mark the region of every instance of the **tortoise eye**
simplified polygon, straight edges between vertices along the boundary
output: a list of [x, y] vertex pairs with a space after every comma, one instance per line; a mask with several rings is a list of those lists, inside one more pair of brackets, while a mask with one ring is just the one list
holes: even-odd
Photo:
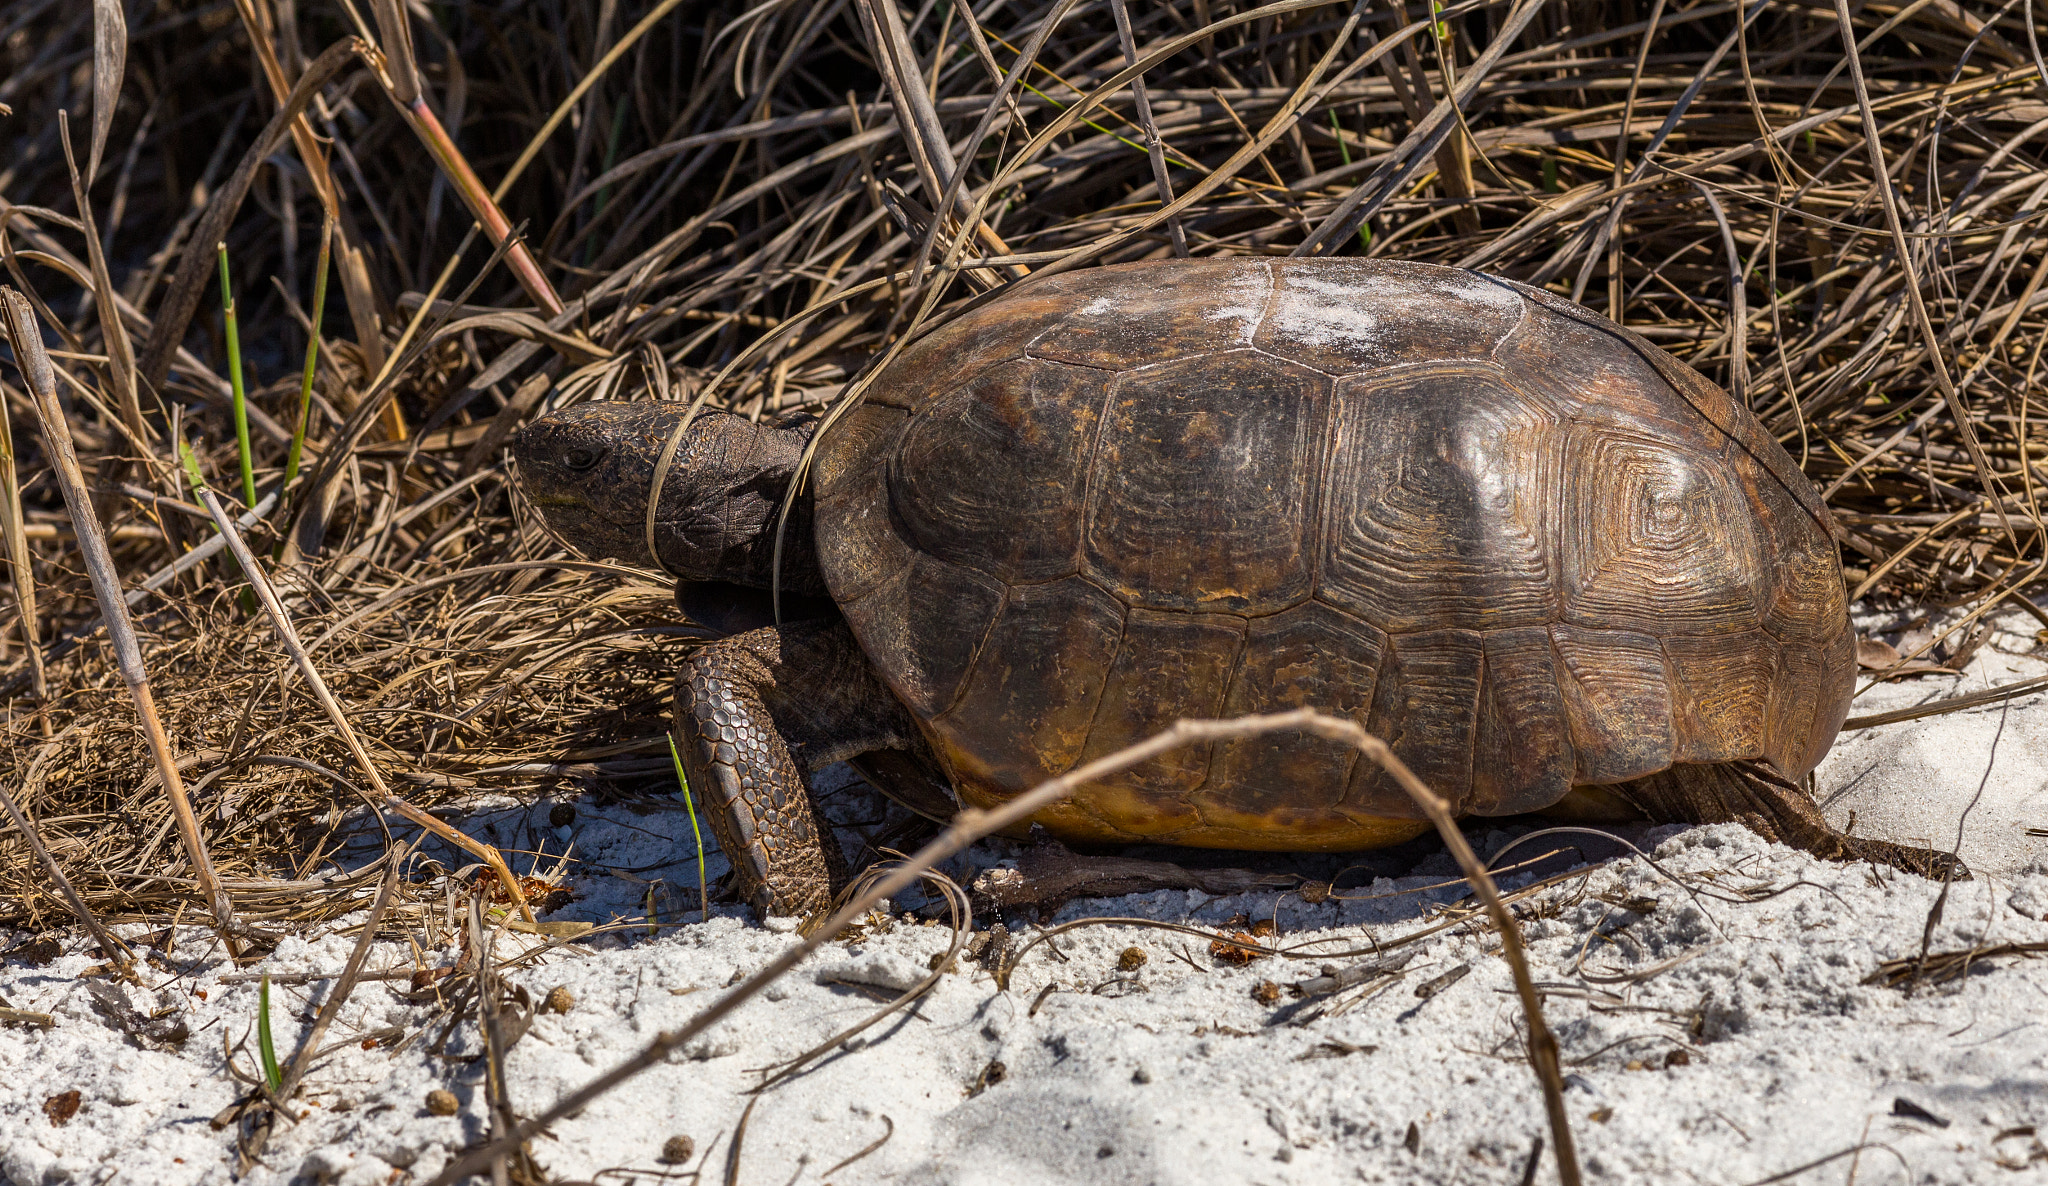
[[584, 448], [575, 448], [568, 451], [563, 457], [563, 461], [567, 468], [577, 471], [586, 471], [594, 467], [599, 461], [602, 455], [600, 451]]

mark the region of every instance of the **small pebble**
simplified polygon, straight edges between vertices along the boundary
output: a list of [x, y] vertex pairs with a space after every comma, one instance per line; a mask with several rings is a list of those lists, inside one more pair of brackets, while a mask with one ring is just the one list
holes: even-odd
[[680, 1134], [669, 1137], [663, 1144], [659, 1159], [666, 1164], [681, 1164], [689, 1162], [694, 1154], [694, 1141], [689, 1136]]
[[453, 1116], [459, 1111], [459, 1101], [453, 1093], [444, 1089], [435, 1089], [428, 1092], [425, 1098], [425, 1108], [431, 1114], [437, 1116]]
[[1148, 962], [1148, 954], [1143, 948], [1136, 946], [1125, 947], [1119, 955], [1117, 965], [1119, 970], [1127, 972], [1136, 971]]
[[565, 1014], [574, 1008], [576, 1001], [573, 992], [565, 985], [558, 985], [549, 990], [545, 998], [544, 1005], [545, 1011]]
[[1263, 1005], [1273, 1005], [1279, 1000], [1281, 993], [1280, 987], [1275, 981], [1268, 980], [1260, 982], [1251, 989], [1251, 995], [1255, 1001]]

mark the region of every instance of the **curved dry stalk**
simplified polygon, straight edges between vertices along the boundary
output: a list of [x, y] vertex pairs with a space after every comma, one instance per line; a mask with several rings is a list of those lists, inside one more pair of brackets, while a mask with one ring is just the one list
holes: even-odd
[[1569, 1120], [1564, 1109], [1558, 1045], [1546, 1024], [1521, 945], [1518, 924], [1506, 909], [1491, 878], [1458, 829], [1446, 803], [1427, 788], [1385, 744], [1352, 721], [1303, 709], [1227, 720], [1179, 721], [1163, 732], [1045, 782], [992, 809], [966, 808], [930, 843], [834, 911], [824, 923], [678, 1029], [661, 1034], [634, 1056], [562, 1098], [540, 1116], [521, 1123], [515, 1130], [452, 1161], [429, 1186], [452, 1186], [556, 1121], [579, 1110], [619, 1084], [660, 1063], [685, 1042], [711, 1027], [861, 918], [880, 901], [901, 892], [940, 863], [987, 836], [1023, 821], [1074, 793], [1078, 788], [1186, 745], [1300, 730], [1353, 746], [1388, 772], [1435, 826], [1501, 936], [1503, 959], [1508, 963], [1529, 1029], [1528, 1054], [1544, 1097], [1561, 1182], [1575, 1186], [1581, 1181]]

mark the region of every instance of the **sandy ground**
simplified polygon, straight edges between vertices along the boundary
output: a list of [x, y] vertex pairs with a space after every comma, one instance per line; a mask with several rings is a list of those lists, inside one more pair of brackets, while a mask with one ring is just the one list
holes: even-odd
[[[532, 1146], [541, 1166], [567, 1180], [770, 1183], [1521, 1183], [1545, 1123], [1497, 940], [1449, 908], [1462, 896], [1441, 853], [1317, 904], [1271, 893], [1219, 898], [1179, 891], [1069, 904], [1059, 919], [1106, 915], [1217, 927], [1238, 915], [1277, 920], [1279, 943], [1308, 957], [1235, 966], [1212, 957], [1205, 939], [1129, 923], [1082, 927], [1028, 953], [1007, 992], [968, 962], [919, 1003], [757, 1097], [762, 1072], [857, 1023], [947, 946], [947, 930], [898, 916], [833, 945], [682, 1052], [563, 1123]], [[1820, 863], [1731, 827], [1635, 829], [1645, 850], [1582, 869], [1516, 903], [1568, 1070], [1566, 1100], [1583, 1163], [1594, 1181], [2048, 1183], [2048, 958], [1987, 957], [1958, 979], [1908, 991], [1865, 982], [1882, 962], [1929, 950], [2048, 942], [2048, 835], [2048, 732], [2038, 697], [1845, 735], [1818, 775], [1830, 817], [1863, 835], [1955, 844], [1979, 875], [1954, 887], [1930, 928], [1940, 887], [1892, 872]], [[17, 1186], [60, 1181], [193, 1183], [232, 1181], [231, 1136], [208, 1123], [240, 1093], [225, 1063], [254, 1068], [258, 985], [232, 975], [204, 931], [184, 927], [143, 987], [80, 978], [94, 960], [74, 935], [53, 958], [24, 935], [0, 935], [0, 995], [9, 1007], [52, 1014], [54, 1026], [0, 1026], [0, 1175]], [[473, 829], [506, 844], [574, 851], [573, 901], [550, 919], [644, 919], [650, 886], [662, 926], [555, 948], [509, 976], [536, 1000], [565, 987], [574, 1005], [538, 1016], [506, 1063], [515, 1108], [530, 1116], [646, 1044], [796, 940], [728, 912], [697, 923], [687, 817], [668, 804], [598, 807], [583, 801], [572, 824], [555, 827], [546, 802], [479, 812]], [[481, 1037], [399, 979], [362, 983], [337, 1022], [295, 1124], [276, 1135], [250, 1182], [419, 1183], [487, 1132]], [[1965, 673], [1879, 686], [1853, 711], [1876, 712], [2048, 672], [2022, 619], [1978, 650]], [[1288, 989], [1329, 965], [1361, 963], [1377, 944], [1411, 957], [1398, 971], [1331, 997], [1296, 998]], [[353, 941], [331, 932], [285, 942], [256, 969], [277, 976], [338, 972]], [[282, 1057], [296, 1048], [330, 981], [274, 987], [270, 1015]], [[124, 1009], [188, 1029], [181, 1043], [131, 1037], [115, 1019]], [[372, 969], [413, 967], [409, 945], [383, 943]], [[1915, 624], [1867, 617], [1864, 628], [1897, 643]], [[434, 1116], [425, 1101], [435, 1088], [454, 1093], [458, 1112]], [[458, 949], [427, 937], [426, 964], [453, 964]], [[1527, 828], [1471, 831], [1488, 852]], [[684, 1164], [658, 1160], [675, 1136], [694, 1146]], [[734, 1131], [750, 1100], [757, 1101], [734, 1166]], [[1546, 1150], [1532, 1180], [1556, 1181]], [[499, 955], [537, 940], [501, 935]]]

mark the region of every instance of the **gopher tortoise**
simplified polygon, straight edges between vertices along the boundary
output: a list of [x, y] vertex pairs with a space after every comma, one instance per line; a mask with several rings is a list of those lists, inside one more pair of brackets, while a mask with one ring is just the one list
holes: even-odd
[[[927, 815], [996, 802], [1185, 719], [1313, 707], [1360, 722], [1462, 814], [1554, 813], [1698, 823], [1731, 821], [1826, 857], [1958, 872], [1936, 853], [1841, 835], [1798, 785], [1828, 750], [1852, 695], [1853, 641], [1828, 511], [1780, 445], [1729, 395], [1636, 334], [1546, 291], [1471, 271], [1407, 263], [1329, 259], [1223, 259], [1113, 265], [1030, 282], [916, 340], [880, 373], [860, 404], [825, 428], [775, 561], [778, 510], [819, 421], [770, 424], [672, 402], [597, 402], [550, 414], [522, 431], [513, 449], [523, 489], [557, 534], [584, 552], [667, 569], [690, 613], [736, 631], [691, 653], [676, 686], [679, 749], [747, 900], [766, 915], [814, 911], [845, 877], [845, 861], [808, 797], [807, 773], [864, 754], [878, 783]], [[1034, 818], [1058, 839], [1264, 850], [1357, 850], [1409, 840], [1429, 826], [1397, 784], [1353, 749], [1303, 733], [1188, 747], [1094, 783]], [[782, 624], [758, 607], [779, 578]]]

